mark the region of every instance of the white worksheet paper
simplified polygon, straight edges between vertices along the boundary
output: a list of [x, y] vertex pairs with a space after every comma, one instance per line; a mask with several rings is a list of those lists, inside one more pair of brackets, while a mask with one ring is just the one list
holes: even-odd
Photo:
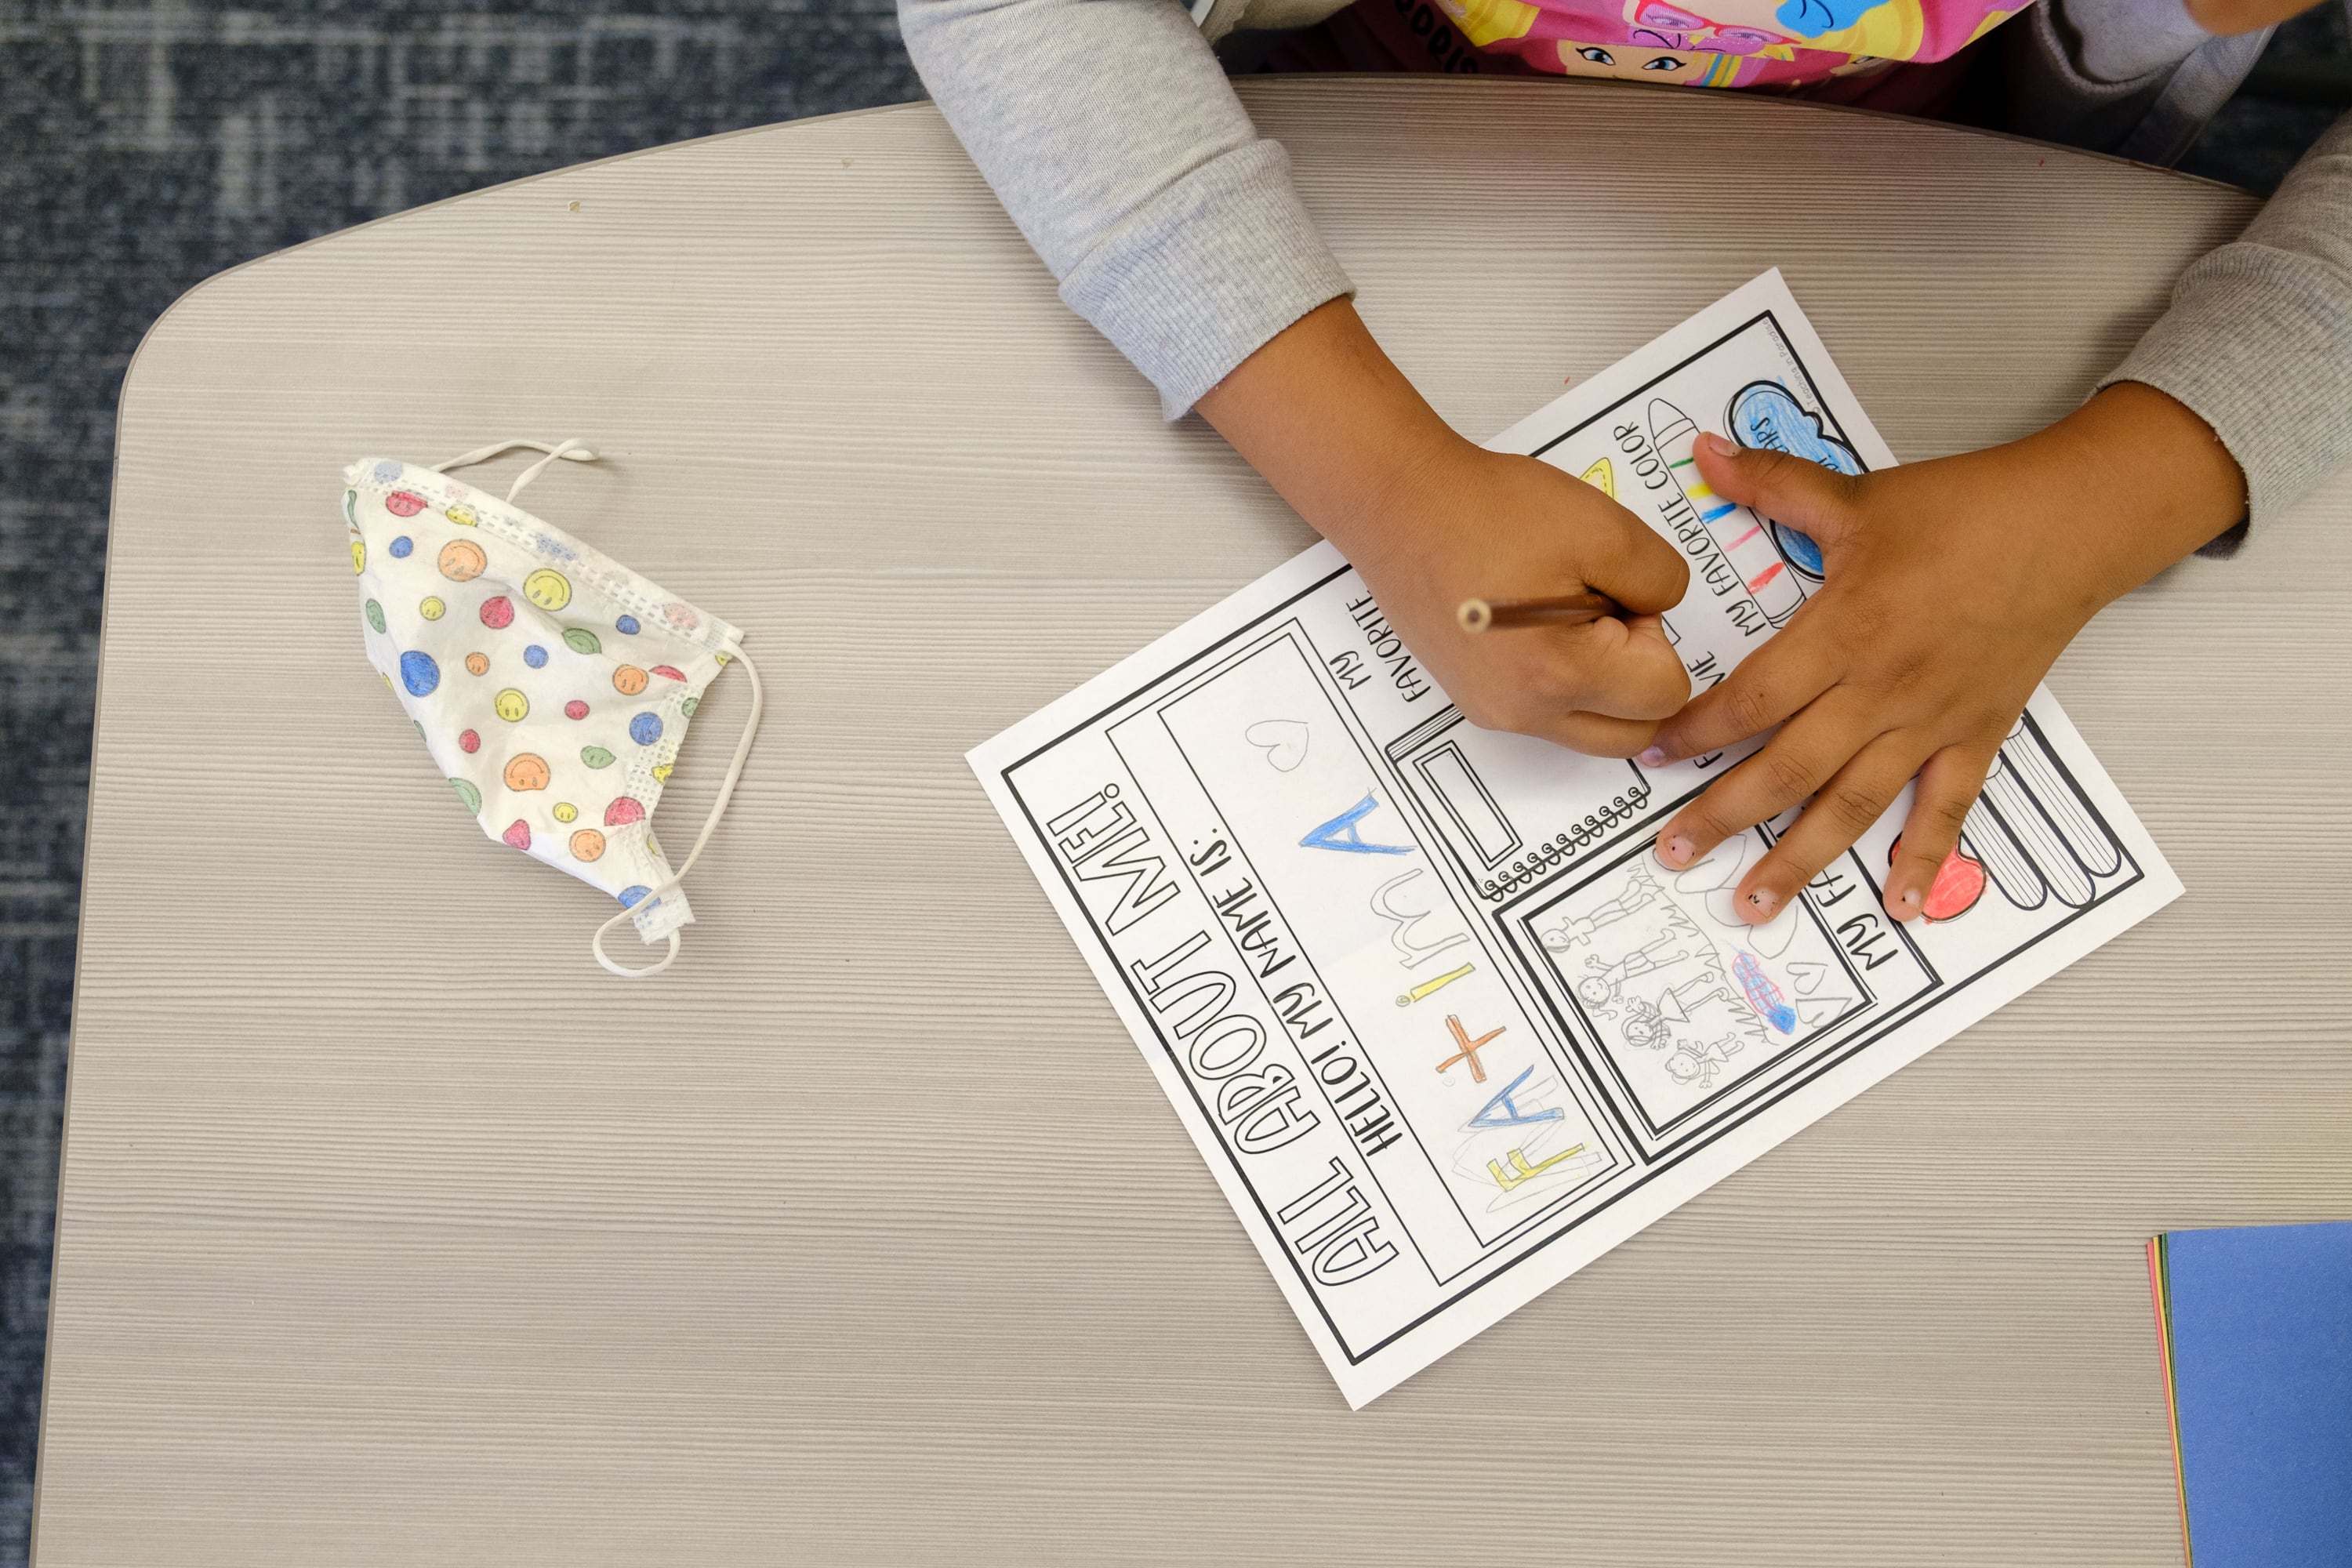
[[[1661, 824], [1756, 744], [1655, 770], [1470, 725], [1401, 642], [1343, 557], [1319, 544], [970, 753], [972, 766], [1351, 1406], [1359, 1407], [1846, 1100], [2163, 906], [2181, 889], [2153, 842], [2046, 689], [2011, 735], [1923, 922], [1899, 927], [1882, 911], [1881, 883], [1909, 795], [1770, 926], [1748, 928], [1731, 910], [1732, 890], [1786, 817], [1675, 873], [1651, 853]], [[1895, 462], [1776, 270], [1745, 286], [1492, 441], [1601, 485], [1687, 554], [1693, 582], [1667, 626], [1698, 690], [1721, 680], [1820, 584], [1811, 542], [1708, 494], [1686, 459], [1702, 429], [1862, 472]]]

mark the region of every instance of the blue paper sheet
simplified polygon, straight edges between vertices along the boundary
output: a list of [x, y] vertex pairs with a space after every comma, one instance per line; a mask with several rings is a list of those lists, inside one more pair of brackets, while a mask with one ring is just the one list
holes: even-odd
[[2172, 1232], [2164, 1238], [2174, 1399], [2193, 1568], [2345, 1568], [2352, 1563], [2352, 1223]]

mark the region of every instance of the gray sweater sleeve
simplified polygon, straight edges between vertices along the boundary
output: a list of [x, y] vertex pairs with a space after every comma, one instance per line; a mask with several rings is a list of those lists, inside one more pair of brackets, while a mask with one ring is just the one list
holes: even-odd
[[1290, 180], [1284, 149], [1257, 134], [1209, 47], [1178, 0], [898, 0], [903, 35], [926, 87], [1020, 229], [1059, 281], [1062, 299], [1104, 333], [1160, 390], [1166, 416], [1176, 419], [1250, 353], [1307, 311], [1353, 288], [1312, 224]]
[[[1292, 188], [1282, 148], [1257, 135], [1209, 48], [1177, 0], [898, 0], [906, 41], [929, 89], [1015, 222], [1059, 280], [1064, 300], [1107, 335], [1160, 390], [1167, 416], [1176, 418], [1255, 350], [1309, 310], [1352, 289]], [[2323, 137], [2242, 237], [2189, 268], [2168, 310], [2125, 363], [2100, 384], [2137, 380], [2177, 397], [2212, 426], [2247, 474], [2250, 521], [2258, 527], [2352, 459], [2352, 116]]]
[[[2259, 528], [2352, 460], [2352, 115], [2347, 115], [2313, 146], [2240, 238], [2199, 259], [2179, 279], [2169, 309], [2102, 385], [2126, 380], [2152, 385], [2180, 401], [2210, 424], [2245, 473], [2249, 500], [2247, 525]], [[2242, 535], [2234, 531], [2218, 542], [2226, 554]]]

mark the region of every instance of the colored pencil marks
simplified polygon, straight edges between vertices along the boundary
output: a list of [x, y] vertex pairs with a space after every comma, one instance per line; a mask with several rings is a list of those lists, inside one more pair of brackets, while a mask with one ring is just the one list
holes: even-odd
[[[1658, 458], [1664, 462], [1666, 482], [1677, 494], [1667, 502], [1666, 515], [1683, 531], [1685, 517], [1695, 514], [1715, 552], [1703, 555], [1702, 581], [1720, 596], [1732, 591], [1734, 583], [1766, 622], [1776, 627], [1785, 623], [1803, 603], [1806, 592], [1760, 517], [1713, 491], [1698, 472], [1694, 452], [1699, 428], [1688, 414], [1663, 397], [1654, 397], [1645, 411], [1650, 440]], [[1727, 576], [1716, 575], [1719, 568], [1727, 568]], [[1685, 533], [1686, 549], [1694, 535]]]
[[[1457, 897], [1426, 853], [1427, 816], [1408, 810], [1379, 757], [1352, 731], [1341, 706], [1350, 665], [1325, 652], [1352, 652], [1344, 631], [1325, 625], [1321, 642], [1297, 623], [1247, 646], [1222, 668], [1155, 707], [1157, 724], [1119, 727], [1121, 752], [1138, 759], [1164, 742], [1211, 815], [1232, 865], [1202, 864], [1204, 892], [1217, 908], [1249, 891], [1286, 913], [1287, 943], [1348, 1032], [1349, 1048], [1375, 1079], [1423, 1161], [1418, 1169], [1384, 1151], [1373, 1172], [1384, 1191], [1442, 1194], [1467, 1229], [1438, 1252], [1465, 1262], [1502, 1241], [1530, 1208], [1623, 1163], [1566, 1088], [1559, 1063], [1460, 910]], [[1549, 1096], [1531, 1127], [1496, 1121], [1491, 1107], [1498, 1085], [1518, 1081], [1517, 1100]], [[1297, 752], [1294, 766], [1274, 769], [1271, 740]], [[1348, 626], [1362, 627], [1361, 601], [1349, 602]], [[1270, 733], [1268, 712], [1292, 730]], [[1443, 1005], [1416, 1006], [1443, 991]]]
[[[1705, 862], [1672, 878], [1648, 854], [1636, 855], [1545, 910], [1533, 922], [1543, 950], [1582, 1027], [1599, 1043], [1617, 1079], [1652, 1128], [1665, 1129], [1718, 1092], [1759, 1071], [1858, 1011], [1869, 998], [1827, 928], [1807, 910], [1766, 928], [1750, 928], [1731, 916], [1717, 878], [1738, 878], [1737, 851], [1727, 866]], [[1750, 938], [1761, 934], [1771, 954], [1759, 953]]]
[[[1851, 476], [1864, 472], [1864, 465], [1850, 445], [1825, 431], [1822, 416], [1808, 408], [1781, 380], [1753, 381], [1733, 395], [1726, 411], [1726, 432], [1746, 447], [1783, 452]], [[1779, 521], [1767, 520], [1773, 542], [1793, 573], [1807, 582], [1819, 583], [1825, 566], [1820, 547], [1809, 535]]]

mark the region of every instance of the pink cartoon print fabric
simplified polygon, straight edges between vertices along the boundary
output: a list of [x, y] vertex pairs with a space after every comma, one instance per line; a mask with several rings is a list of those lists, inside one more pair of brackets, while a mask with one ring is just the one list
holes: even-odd
[[1975, 0], [1367, 0], [1357, 8], [1375, 33], [1393, 32], [1392, 22], [1419, 29], [1431, 5], [1472, 47], [1488, 56], [1504, 55], [1535, 71], [1720, 88], [1806, 85], [1878, 70], [1894, 62], [1947, 59], [2014, 14]]

